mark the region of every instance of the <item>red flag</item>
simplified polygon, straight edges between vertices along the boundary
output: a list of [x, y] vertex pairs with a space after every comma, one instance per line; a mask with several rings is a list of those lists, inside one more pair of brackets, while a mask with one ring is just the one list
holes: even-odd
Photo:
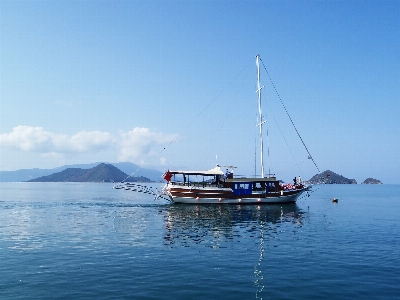
[[170, 182], [170, 181], [172, 177], [172, 175], [169, 171], [169, 170], [164, 174], [163, 178], [168, 182]]

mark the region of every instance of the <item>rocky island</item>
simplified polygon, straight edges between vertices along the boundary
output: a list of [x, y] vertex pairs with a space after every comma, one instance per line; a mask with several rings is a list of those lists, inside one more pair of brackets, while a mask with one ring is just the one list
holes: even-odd
[[381, 184], [383, 183], [379, 180], [371, 178], [368, 178], [361, 183], [363, 184]]
[[357, 181], [354, 179], [350, 179], [329, 170], [327, 170], [323, 172], [314, 176], [309, 180], [307, 182], [311, 184], [324, 184], [322, 183], [329, 184], [357, 184]]

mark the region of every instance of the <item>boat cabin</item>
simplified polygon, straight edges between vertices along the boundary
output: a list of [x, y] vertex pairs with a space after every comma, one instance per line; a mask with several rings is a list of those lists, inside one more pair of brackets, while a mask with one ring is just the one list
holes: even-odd
[[254, 192], [258, 192], [275, 193], [281, 190], [278, 179], [277, 181], [275, 177], [271, 177], [267, 178], [243, 178], [227, 179], [225, 183], [225, 187], [230, 187], [235, 195], [246, 195], [251, 194]]
[[248, 178], [244, 177], [238, 178], [234, 178], [232, 173], [223, 173], [219, 167], [205, 171], [184, 171], [180, 170], [168, 171], [172, 175], [170, 182], [175, 185], [198, 187], [206, 187], [229, 188], [232, 190], [235, 195], [249, 195], [254, 192], [267, 193], [275, 193], [280, 191], [281, 189], [279, 182], [276, 177], [260, 178]]
[[219, 167], [210, 170], [204, 171], [188, 171], [176, 170], [168, 171], [172, 176], [171, 183], [176, 185], [191, 186], [201, 186], [205, 187], [207, 186], [222, 187], [224, 183], [224, 179], [226, 178], [225, 174], [221, 171]]

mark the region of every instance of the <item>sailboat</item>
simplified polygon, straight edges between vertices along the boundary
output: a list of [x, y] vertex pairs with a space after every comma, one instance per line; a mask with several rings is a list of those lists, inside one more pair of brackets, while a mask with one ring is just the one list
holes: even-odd
[[273, 203], [295, 203], [299, 196], [309, 188], [302, 184], [301, 180], [294, 180], [293, 184], [280, 184], [276, 177], [271, 175], [265, 176], [263, 157], [263, 125], [266, 121], [263, 121], [261, 106], [260, 65], [260, 56], [256, 55], [257, 77], [258, 112], [260, 152], [261, 168], [259, 177], [235, 177], [233, 173], [233, 167], [226, 167], [225, 173], [220, 165], [208, 170], [194, 170], [190, 171], [182, 170], [169, 170], [164, 173], [163, 177], [167, 182], [163, 190], [163, 194], [173, 203], [212, 204], [250, 204]]

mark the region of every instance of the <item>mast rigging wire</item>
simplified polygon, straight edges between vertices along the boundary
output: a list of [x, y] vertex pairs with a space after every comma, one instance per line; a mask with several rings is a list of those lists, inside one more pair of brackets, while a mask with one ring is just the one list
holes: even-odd
[[259, 58], [262, 64], [275, 91], [282, 105], [292, 124], [297, 134], [306, 150], [309, 156], [308, 156], [313, 162], [319, 173], [320, 172], [321, 172], [319, 168], [313, 158], [301, 136], [298, 131], [289, 113], [280, 96], [269, 74], [263, 61], [260, 56], [260, 58]]

